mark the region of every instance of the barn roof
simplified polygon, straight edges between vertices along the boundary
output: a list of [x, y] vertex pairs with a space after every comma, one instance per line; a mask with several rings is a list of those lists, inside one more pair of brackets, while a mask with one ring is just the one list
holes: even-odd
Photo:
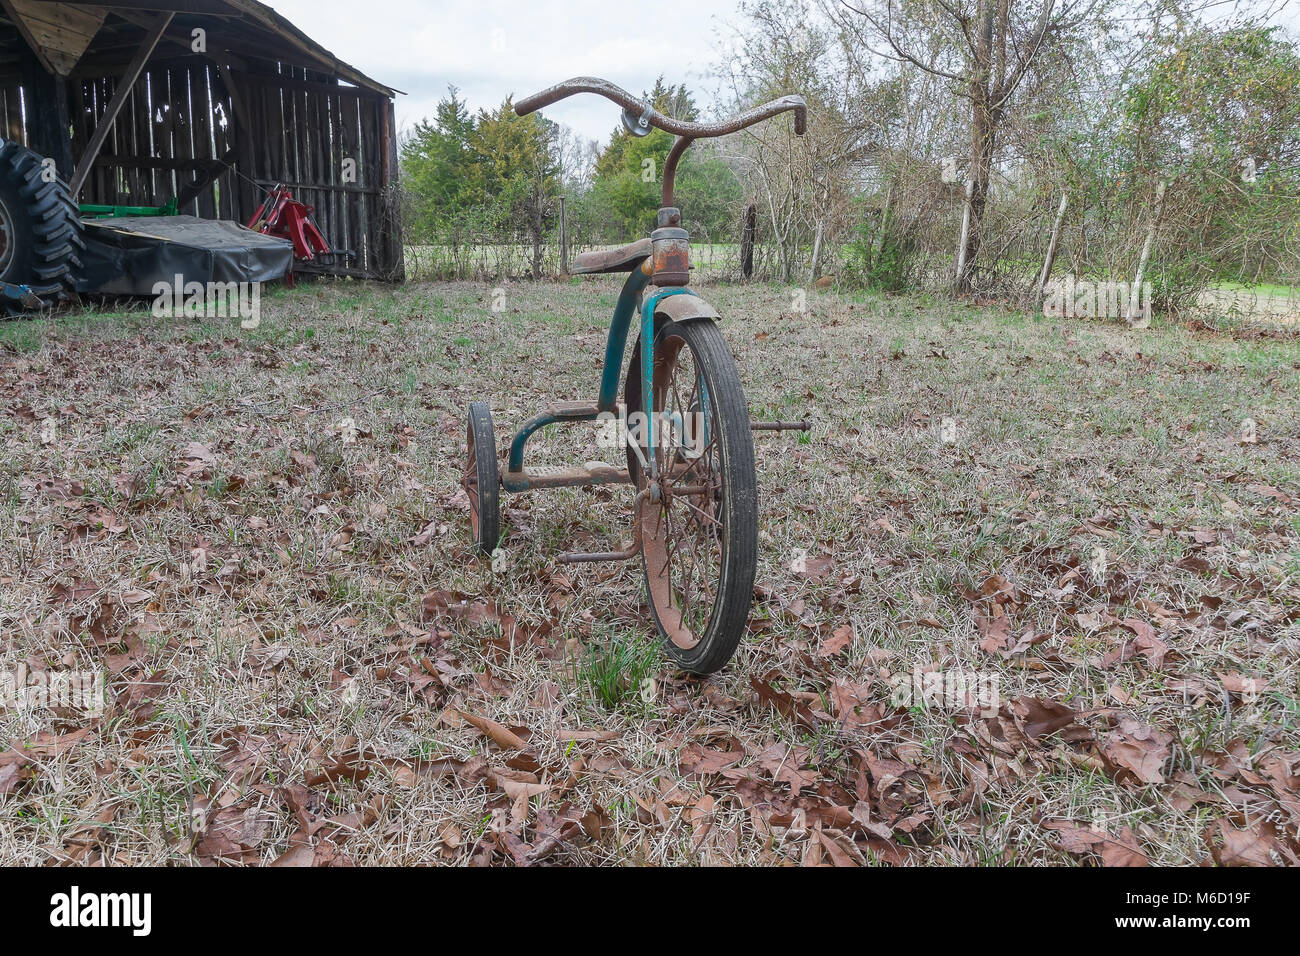
[[14, 72], [26, 46], [33, 50], [49, 72], [64, 75], [101, 75], [114, 72], [127, 63], [161, 11], [175, 14], [154, 56], [192, 55], [191, 40], [195, 27], [205, 30], [207, 54], [236, 64], [243, 58], [259, 58], [309, 69], [388, 96], [398, 91], [376, 81], [334, 55], [271, 8], [254, 0], [82, 0], [76, 4], [44, 0], [0, 0], [0, 72]]

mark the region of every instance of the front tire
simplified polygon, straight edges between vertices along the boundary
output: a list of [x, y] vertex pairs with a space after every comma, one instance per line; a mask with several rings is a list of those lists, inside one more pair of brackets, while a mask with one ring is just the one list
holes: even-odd
[[[669, 654], [684, 671], [704, 675], [722, 668], [733, 655], [748, 623], [757, 559], [757, 486], [748, 408], [733, 358], [718, 328], [710, 321], [665, 322], [656, 333], [654, 366], [655, 456], [661, 500], [646, 500], [641, 509], [642, 559], [650, 607]], [[641, 409], [641, 381], [630, 370], [625, 390], [629, 414]], [[638, 450], [648, 466], [636, 460], [633, 474], [640, 489], [649, 485], [648, 449], [642, 444]], [[672, 441], [660, 440], [668, 422], [675, 431]], [[639, 369], [639, 345], [632, 369]]]

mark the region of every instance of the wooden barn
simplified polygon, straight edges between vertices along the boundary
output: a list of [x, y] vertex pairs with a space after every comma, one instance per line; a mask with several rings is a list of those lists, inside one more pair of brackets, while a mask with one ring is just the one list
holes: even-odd
[[175, 199], [182, 214], [247, 223], [269, 188], [283, 183], [299, 201], [315, 206], [317, 222], [332, 249], [354, 253], [295, 269], [400, 282], [404, 272], [397, 186], [398, 166], [393, 91], [344, 63], [268, 7], [253, 0], [83, 0], [77, 4], [43, 0], [0, 0], [0, 135], [52, 159], [79, 202], [120, 206], [162, 206]]

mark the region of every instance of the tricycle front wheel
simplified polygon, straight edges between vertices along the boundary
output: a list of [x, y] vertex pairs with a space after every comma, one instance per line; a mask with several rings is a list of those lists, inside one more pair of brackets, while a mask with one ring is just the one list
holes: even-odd
[[[644, 572], [651, 611], [671, 655], [684, 670], [704, 675], [723, 667], [735, 652], [748, 622], [757, 558], [757, 493], [753, 446], [747, 405], [733, 358], [718, 328], [711, 321], [666, 322], [656, 333], [654, 352], [653, 421], [650, 429], [640, 430], [633, 473], [641, 489], [650, 484], [649, 455], [654, 455], [658, 495], [645, 498], [639, 514]], [[629, 414], [642, 408], [638, 347], [625, 389]]]

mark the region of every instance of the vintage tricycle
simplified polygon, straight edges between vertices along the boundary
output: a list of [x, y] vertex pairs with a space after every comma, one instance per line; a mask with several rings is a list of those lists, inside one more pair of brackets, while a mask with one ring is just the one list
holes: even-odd
[[[723, 666], [732, 656], [745, 629], [751, 607], [757, 548], [757, 490], [751, 429], [807, 428], [807, 423], [752, 422], [733, 358], [717, 326], [718, 311], [686, 288], [689, 278], [689, 243], [673, 198], [677, 162], [694, 139], [733, 133], [787, 111], [793, 111], [795, 132], [805, 133], [805, 102], [801, 96], [784, 96], [716, 125], [685, 122], [666, 117], [606, 80], [577, 77], [517, 102], [514, 110], [522, 116], [580, 92], [598, 93], [623, 107], [623, 124], [633, 136], [645, 136], [655, 127], [677, 136], [662, 169], [662, 204], [651, 236], [615, 250], [586, 252], [575, 257], [570, 274], [629, 272], [610, 322], [598, 398], [593, 402], [557, 402], [527, 421], [513, 437], [504, 474], [499, 471], [491, 414], [485, 402], [469, 404], [467, 465], [462, 482], [469, 499], [474, 543], [484, 554], [494, 552], [500, 540], [499, 491], [519, 492], [560, 487], [626, 483], [635, 485], [633, 543], [626, 551], [561, 554], [556, 560], [566, 563], [642, 558], [651, 612], [673, 658], [686, 671], [705, 675]], [[548, 424], [595, 421], [613, 426], [626, 450], [627, 469], [592, 461], [580, 466], [525, 465], [528, 438]], [[630, 322], [639, 315], [640, 330], [623, 385], [623, 406], [616, 399]]]

